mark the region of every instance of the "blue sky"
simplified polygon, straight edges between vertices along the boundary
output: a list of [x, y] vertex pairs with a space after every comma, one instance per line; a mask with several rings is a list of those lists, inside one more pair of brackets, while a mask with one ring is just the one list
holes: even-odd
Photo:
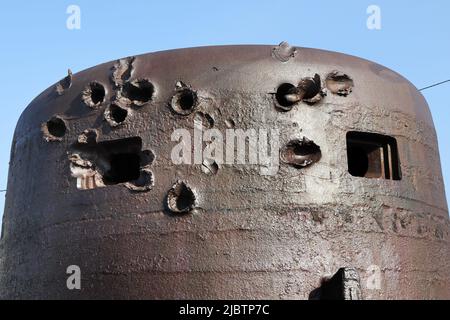
[[[402, 74], [420, 88], [430, 84], [450, 78], [450, 0], [416, 1], [397, 0], [312, 1], [289, 0], [279, 1], [190, 1], [89, 1], [56, 1], [4, 1], [0, 6], [1, 62], [1, 78], [0, 157], [0, 190], [6, 187], [10, 147], [16, 122], [27, 104], [42, 91], [66, 75], [67, 67], [77, 72], [100, 63], [126, 56], [168, 49], [197, 46], [225, 44], [277, 44], [283, 40], [295, 45], [343, 52], [378, 62]], [[450, 84], [424, 91], [432, 112], [439, 139], [441, 159], [446, 185], [450, 189]], [[66, 29], [66, 8], [73, 3], [81, 8], [81, 30]], [[381, 30], [370, 30], [366, 28], [367, 7], [373, 4], [381, 8]], [[4, 206], [4, 193], [0, 193], [0, 216]]]

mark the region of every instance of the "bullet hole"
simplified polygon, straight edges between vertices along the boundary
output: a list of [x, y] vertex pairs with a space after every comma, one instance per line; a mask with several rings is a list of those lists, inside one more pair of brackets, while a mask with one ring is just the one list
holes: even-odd
[[194, 193], [190, 187], [183, 181], [179, 181], [169, 190], [167, 198], [167, 205], [171, 212], [176, 213], [189, 213], [195, 208], [196, 204], [196, 197]]
[[82, 94], [82, 99], [86, 105], [92, 108], [95, 108], [99, 106], [104, 102], [106, 93], [105, 87], [101, 84], [97, 82], [94, 81], [89, 84], [84, 90]]
[[125, 187], [132, 191], [141, 192], [148, 191], [152, 189], [154, 185], [154, 177], [153, 172], [149, 169], [142, 169], [140, 173], [139, 178], [131, 182], [125, 183]]
[[54, 141], [62, 141], [62, 139], [65, 135], [67, 131], [67, 129], [65, 121], [61, 118], [57, 116], [52, 117], [52, 118], [42, 125], [42, 130], [44, 138], [47, 142]]
[[72, 176], [77, 179], [77, 188], [83, 190], [125, 183], [127, 188], [137, 191], [146, 191], [151, 189], [153, 185], [153, 177], [147, 167], [149, 160], [149, 155], [146, 151], [142, 151], [142, 139], [137, 137], [118, 140], [106, 141], [98, 143], [81, 144], [79, 143], [74, 146], [70, 156]]
[[227, 128], [231, 129], [235, 128], [235, 122], [234, 120], [230, 118], [231, 119], [227, 119], [225, 122], [225, 123], [227, 127]]
[[198, 112], [195, 114], [194, 121], [195, 125], [199, 128], [204, 128], [209, 129], [214, 127], [215, 122], [211, 115], [207, 114], [209, 113]]
[[218, 170], [219, 170], [219, 166], [215, 160], [209, 159], [205, 159], [202, 164], [202, 172], [208, 175], [213, 175], [217, 174]]
[[291, 46], [289, 43], [285, 42], [281, 42], [278, 46], [272, 49], [272, 56], [276, 59], [282, 62], [286, 62], [295, 57], [297, 50], [296, 48]]
[[149, 150], [143, 150], [141, 156], [141, 166], [145, 166], [152, 165], [155, 160], [156, 156], [153, 151]]
[[341, 72], [337, 71], [333, 71], [327, 76], [326, 81], [326, 85], [329, 90], [333, 93], [342, 96], [347, 96], [351, 93], [354, 86], [354, 83], [352, 79], [347, 75]]
[[321, 87], [321, 80], [319, 75], [315, 74], [314, 78], [307, 77], [302, 79], [297, 86], [287, 83], [280, 85], [276, 93], [275, 97], [278, 104], [277, 107], [282, 111], [290, 111], [293, 107], [293, 105], [301, 101], [303, 101], [309, 104], [313, 104], [320, 101], [325, 95]]
[[315, 74], [314, 78], [303, 78], [299, 84], [298, 87], [303, 93], [303, 95], [302, 100], [313, 103], [316, 102], [315, 99], [317, 98], [321, 99], [321, 79], [319, 75]]
[[347, 147], [348, 169], [349, 173], [353, 176], [378, 179], [376, 178], [395, 180], [401, 180], [401, 174], [397, 143], [395, 138], [383, 135], [370, 133], [358, 132], [347, 132]]
[[55, 117], [52, 118], [52, 119], [47, 122], [47, 127], [50, 134], [56, 137], [62, 137], [65, 135], [66, 131], [66, 126], [64, 122], [61, 118]]
[[122, 91], [122, 95], [129, 100], [135, 105], [140, 106], [152, 100], [154, 92], [154, 86], [149, 80], [145, 79], [139, 79], [131, 82], [126, 82], [123, 86]]
[[78, 139], [78, 143], [81, 144], [93, 144], [97, 143], [98, 135], [99, 135], [97, 130], [93, 129], [88, 129], [83, 132], [83, 133], [79, 135]]
[[196, 92], [189, 88], [181, 88], [173, 97], [171, 103], [172, 109], [177, 113], [183, 115], [188, 115], [192, 113], [196, 106], [198, 102], [198, 98]]
[[113, 67], [112, 77], [112, 81], [113, 81], [116, 87], [120, 87], [124, 83], [129, 80], [132, 74], [133, 70], [133, 64], [135, 60], [135, 57], [128, 57], [130, 58], [121, 59], [116, 62]]
[[128, 114], [128, 112], [127, 110], [116, 105], [112, 105], [111, 108], [111, 115], [113, 119], [116, 123], [122, 123], [126, 118]]
[[278, 88], [275, 96], [278, 104], [278, 108], [282, 110], [283, 111], [288, 111], [292, 110], [293, 106], [299, 101], [296, 101], [292, 100], [291, 94], [295, 92], [296, 88], [293, 84], [287, 83], [282, 83]]
[[286, 146], [281, 149], [280, 154], [281, 159], [283, 163], [289, 164], [293, 166], [298, 168], [305, 167], [317, 162], [321, 159], [321, 151], [320, 147], [313, 142], [304, 137], [302, 140], [293, 140], [289, 142]]
[[58, 95], [63, 95], [65, 91], [71, 87], [72, 86], [72, 82], [73, 76], [72, 72], [69, 68], [68, 73], [68, 75], [57, 84], [56, 89]]
[[115, 103], [113, 103], [105, 110], [105, 114], [104, 116], [105, 118], [112, 127], [114, 127], [118, 126], [123, 123], [126, 119], [128, 115], [128, 110]]

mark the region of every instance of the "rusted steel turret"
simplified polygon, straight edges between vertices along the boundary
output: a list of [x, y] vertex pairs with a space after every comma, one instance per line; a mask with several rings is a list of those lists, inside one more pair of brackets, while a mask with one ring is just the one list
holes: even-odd
[[[68, 76], [39, 95], [22, 114], [14, 136], [0, 250], [0, 298], [84, 298], [146, 298], [357, 299], [450, 298], [450, 269], [449, 222], [434, 125], [426, 101], [413, 85], [398, 74], [372, 62], [339, 53], [293, 47], [283, 43], [278, 46], [230, 46], [184, 49], [141, 55], [108, 63]], [[67, 288], [68, 266], [78, 266], [81, 273], [81, 290]]]

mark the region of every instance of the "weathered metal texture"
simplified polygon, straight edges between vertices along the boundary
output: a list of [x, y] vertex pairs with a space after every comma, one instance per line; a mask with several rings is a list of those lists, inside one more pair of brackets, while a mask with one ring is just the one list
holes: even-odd
[[[104, 64], [67, 77], [38, 96], [28, 107], [19, 120], [13, 143], [0, 253], [0, 298], [157, 298], [224, 298], [307, 299], [324, 278], [332, 277], [340, 268], [347, 267], [359, 272], [361, 295], [364, 299], [450, 298], [450, 268], [449, 223], [435, 131], [426, 101], [413, 85], [396, 73], [374, 63], [344, 54], [304, 48], [281, 46], [234, 46], [195, 48], [153, 53]], [[223, 131], [227, 128], [280, 128], [281, 161], [278, 173], [267, 177], [252, 165], [175, 165], [169, 156], [175, 144], [170, 137], [175, 128], [194, 129], [196, 117], [206, 120], [208, 126]], [[397, 140], [402, 180], [374, 179], [352, 176], [348, 171], [346, 135], [350, 130], [391, 136]], [[120, 177], [111, 173], [107, 179], [100, 163], [94, 168], [91, 161], [111, 156], [110, 148], [115, 148], [139, 155], [141, 173], [136, 181], [120, 183]], [[81, 290], [67, 290], [66, 267], [78, 264], [82, 273]], [[295, 84], [279, 97], [286, 106], [277, 105], [276, 91], [282, 83]], [[178, 94], [184, 90], [194, 94], [183, 98], [194, 103], [194, 112], [184, 107]], [[310, 158], [295, 153], [296, 144], [317, 150]], [[181, 193], [187, 203], [177, 201]]]

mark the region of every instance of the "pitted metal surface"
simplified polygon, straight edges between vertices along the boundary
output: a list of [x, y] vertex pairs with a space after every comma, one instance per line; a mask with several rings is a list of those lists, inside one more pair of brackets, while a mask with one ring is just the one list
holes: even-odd
[[[13, 142], [0, 252], [0, 298], [83, 298], [189, 299], [212, 298], [249, 299], [307, 299], [325, 278], [331, 278], [340, 268], [350, 268], [359, 275], [358, 292], [364, 299], [424, 299], [450, 298], [450, 268], [449, 223], [435, 130], [426, 101], [413, 85], [396, 73], [372, 62], [339, 53], [290, 46], [284, 43], [279, 46], [233, 46], [194, 48], [152, 53], [111, 62], [68, 76], [42, 93], [27, 108], [19, 120]], [[224, 132], [228, 129], [277, 129], [279, 133], [279, 168], [273, 175], [261, 174], [260, 166], [253, 164], [222, 164], [206, 159], [195, 164], [175, 164], [170, 156], [177, 142], [170, 138], [177, 128], [192, 132], [198, 127]], [[368, 178], [349, 174], [347, 132], [371, 133], [395, 138], [401, 179]], [[68, 290], [66, 268], [71, 265], [79, 265], [82, 275], [82, 290]], [[381, 160], [383, 166], [395, 150], [391, 147]]]

